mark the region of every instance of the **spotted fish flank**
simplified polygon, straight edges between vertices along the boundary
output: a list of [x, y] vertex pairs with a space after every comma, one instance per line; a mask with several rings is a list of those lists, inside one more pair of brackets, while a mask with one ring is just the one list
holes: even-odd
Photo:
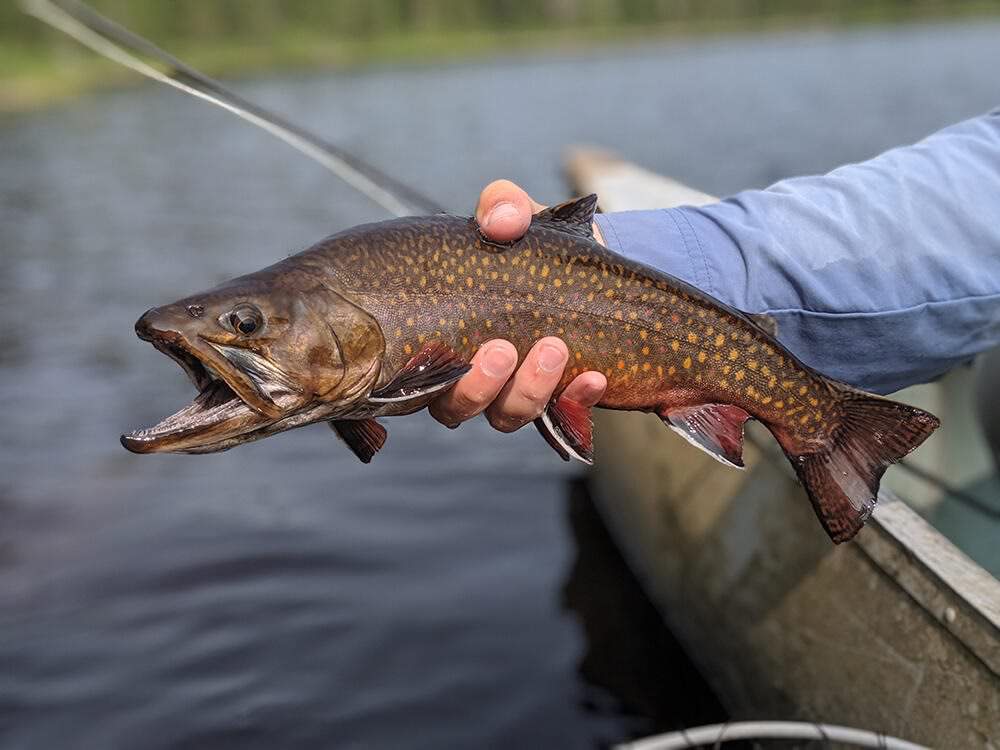
[[[599, 407], [653, 412], [692, 443], [728, 465], [742, 467], [743, 426], [749, 418], [764, 422], [788, 455], [825, 529], [836, 542], [851, 538], [870, 516], [884, 469], [921, 443], [939, 424], [932, 415], [840, 384], [804, 366], [774, 338], [772, 321], [742, 313], [675, 278], [617, 255], [593, 241], [591, 224], [597, 197], [590, 196], [540, 212], [523, 239], [505, 246], [484, 239], [473, 219], [443, 215], [401, 219], [351, 228], [266, 269], [145, 314], [136, 331], [185, 367], [201, 393], [192, 405], [153, 428], [123, 436], [125, 447], [138, 452], [214, 452], [310, 422], [327, 420], [362, 460], [369, 461], [385, 440], [385, 431], [373, 418], [416, 412], [464, 373], [477, 349], [490, 338], [507, 338], [524, 354], [539, 337], [562, 337], [571, 353], [557, 396], [576, 375], [591, 370], [605, 373], [609, 385]], [[590, 462], [593, 454], [590, 410], [557, 397], [535, 425], [560, 456]]]

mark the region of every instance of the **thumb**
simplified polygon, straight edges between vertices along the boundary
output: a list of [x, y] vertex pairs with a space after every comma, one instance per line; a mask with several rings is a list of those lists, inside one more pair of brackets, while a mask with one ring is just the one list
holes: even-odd
[[490, 239], [499, 242], [509, 242], [519, 239], [527, 230], [530, 223], [532, 214], [545, 208], [531, 199], [524, 190], [509, 180], [498, 180], [491, 183], [482, 191], [476, 209], [476, 219], [483, 234]]

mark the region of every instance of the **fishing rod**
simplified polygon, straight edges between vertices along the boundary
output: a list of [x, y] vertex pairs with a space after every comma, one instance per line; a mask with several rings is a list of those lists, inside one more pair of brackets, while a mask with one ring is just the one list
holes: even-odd
[[432, 199], [318, 136], [247, 100], [138, 35], [98, 13], [78, 0], [20, 0], [25, 12], [75, 39], [95, 52], [144, 76], [209, 102], [234, 114], [286, 143], [331, 171], [347, 184], [396, 216], [443, 213], [444, 209]]

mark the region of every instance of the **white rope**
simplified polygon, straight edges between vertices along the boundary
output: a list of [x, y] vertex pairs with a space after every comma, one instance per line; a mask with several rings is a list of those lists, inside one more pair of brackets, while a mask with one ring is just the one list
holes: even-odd
[[354, 167], [296, 133], [209, 93], [192, 87], [165, 74], [89, 28], [64, 10], [48, 0], [21, 0], [24, 11], [72, 37], [95, 52], [147, 77], [219, 106], [275, 136], [328, 169], [349, 185], [374, 201], [396, 216], [406, 216], [412, 212], [409, 206]]
[[657, 735], [616, 746], [616, 750], [683, 750], [704, 745], [710, 746], [741, 739], [789, 739], [834, 741], [877, 750], [931, 750], [925, 746], [874, 732], [834, 725], [800, 722], [768, 721], [748, 721], [704, 726]]

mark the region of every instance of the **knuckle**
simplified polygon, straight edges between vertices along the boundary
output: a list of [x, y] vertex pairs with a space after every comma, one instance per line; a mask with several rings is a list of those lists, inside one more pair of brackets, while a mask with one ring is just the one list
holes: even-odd
[[547, 389], [540, 388], [536, 386], [528, 386], [519, 388], [519, 395], [526, 405], [524, 411], [529, 412], [528, 416], [532, 419], [540, 415], [541, 412], [550, 399], [550, 395]]
[[456, 393], [451, 396], [445, 404], [434, 403], [430, 409], [431, 414], [435, 419], [451, 429], [455, 429], [463, 422], [473, 417], [482, 410], [482, 406], [466, 393]]
[[492, 427], [497, 430], [504, 433], [511, 433], [519, 429], [527, 422], [509, 413], [493, 412], [488, 412], [486, 416]]

